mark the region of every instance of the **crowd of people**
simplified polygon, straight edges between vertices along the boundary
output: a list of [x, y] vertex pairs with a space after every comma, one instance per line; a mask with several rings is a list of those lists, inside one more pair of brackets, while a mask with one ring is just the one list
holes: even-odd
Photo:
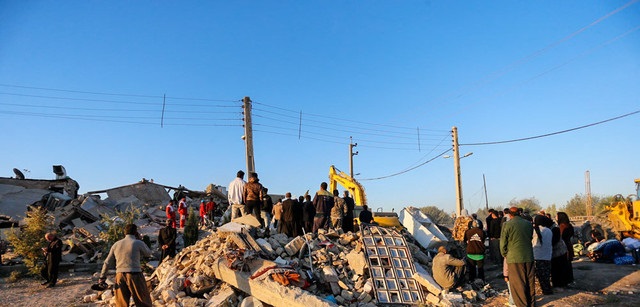
[[[483, 223], [473, 214], [467, 230], [464, 235], [466, 254], [464, 261], [451, 256], [446, 247], [441, 246], [433, 260], [433, 278], [445, 290], [460, 286], [467, 280], [473, 282], [479, 279], [484, 281], [485, 256], [493, 264], [503, 266], [503, 275], [510, 291], [510, 304], [516, 306], [535, 306], [535, 287], [536, 279], [544, 295], [553, 294], [553, 287], [565, 287], [573, 281], [573, 271], [571, 263], [574, 257], [571, 239], [574, 235], [573, 228], [566, 213], [558, 212], [555, 222], [544, 210], [532, 216], [520, 208], [512, 207], [501, 211], [491, 209], [483, 227]], [[488, 250], [484, 249], [487, 241]]]

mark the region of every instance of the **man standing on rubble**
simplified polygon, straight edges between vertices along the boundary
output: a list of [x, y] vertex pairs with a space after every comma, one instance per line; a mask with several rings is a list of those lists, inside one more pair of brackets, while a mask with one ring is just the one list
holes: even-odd
[[176, 256], [176, 238], [177, 236], [175, 227], [171, 227], [171, 220], [167, 220], [166, 227], [162, 228], [159, 232], [158, 239], [158, 243], [160, 247], [161, 255], [160, 263], [168, 256], [172, 258]]
[[505, 222], [502, 228], [500, 240], [500, 249], [502, 256], [506, 258], [509, 275], [509, 281], [514, 301], [518, 307], [529, 306], [535, 306], [535, 278], [534, 259], [532, 242], [533, 234], [533, 224], [521, 217], [517, 207], [511, 207], [509, 210], [509, 221]]
[[171, 226], [174, 228], [176, 228], [176, 214], [174, 206], [174, 201], [172, 200], [170, 200], [166, 207], [166, 214], [167, 220], [171, 220], [172, 221]]
[[151, 251], [144, 242], [138, 239], [139, 235], [135, 224], [127, 224], [124, 229], [125, 237], [115, 243], [111, 248], [107, 257], [104, 262], [101, 272], [99, 283], [104, 283], [109, 269], [115, 263], [116, 272], [115, 281], [115, 298], [117, 307], [124, 307], [129, 306], [129, 300], [133, 296], [135, 305], [139, 307], [152, 307], [151, 297], [142, 270], [140, 261], [142, 257], [147, 257], [151, 256]]
[[214, 199], [210, 197], [207, 203], [206, 204], [206, 215], [209, 220], [213, 223], [214, 221], [214, 215], [213, 217], [216, 207], [216, 203], [212, 200]]
[[42, 248], [45, 255], [45, 266], [42, 268], [41, 273], [42, 277], [46, 280], [42, 284], [49, 288], [54, 287], [57, 281], [59, 264], [61, 260], [62, 252], [62, 242], [54, 233], [50, 232], [45, 234], [45, 238], [48, 242], [47, 248]]
[[342, 227], [342, 223], [343, 219], [347, 212], [347, 207], [345, 201], [339, 196], [339, 192], [337, 189], [333, 191], [334, 199], [334, 205], [331, 211], [331, 221], [332, 227], [336, 230]]
[[237, 177], [229, 183], [228, 197], [228, 201], [231, 206], [231, 220], [235, 219], [244, 215], [244, 187], [246, 183], [243, 179], [245, 174], [241, 169], [237, 173]]
[[180, 215], [180, 228], [184, 228], [186, 221], [187, 215], [188, 213], [186, 201], [186, 197], [182, 197], [179, 202], [178, 211]]
[[294, 237], [296, 232], [295, 229], [294, 211], [294, 207], [296, 202], [291, 198], [292, 194], [288, 191], [285, 195], [285, 199], [282, 202], [282, 213], [280, 226], [279, 233], [283, 233], [290, 237]]
[[344, 197], [343, 198], [345, 202], [347, 208], [347, 212], [343, 220], [343, 224], [342, 228], [345, 233], [354, 230], [354, 226], [353, 223], [354, 217], [353, 212], [355, 208], [355, 204], [354, 199], [349, 196], [349, 192], [350, 191], [346, 190], [343, 193]]
[[270, 227], [272, 217], [271, 213], [273, 209], [273, 202], [271, 196], [268, 195], [268, 188], [265, 187], [263, 191], [263, 196], [261, 210], [261, 216], [263, 219], [265, 223], [265, 228], [268, 230]]
[[259, 222], [262, 228], [264, 228], [264, 221], [261, 216], [261, 208], [263, 196], [263, 191], [264, 187], [259, 183], [258, 174], [254, 172], [250, 175], [248, 183], [244, 185], [244, 190], [243, 197], [245, 204], [245, 214], [252, 214]]
[[331, 210], [333, 206], [333, 195], [327, 191], [328, 185], [326, 182], [321, 182], [320, 189], [316, 193], [313, 200], [313, 204], [315, 208], [315, 212], [313, 228], [313, 233], [317, 233], [318, 229], [327, 227], [330, 215]]
[[302, 203], [303, 213], [303, 219], [302, 217], [304, 232], [308, 233], [313, 231], [313, 222], [315, 214], [315, 209], [312, 202], [311, 201], [311, 196], [307, 194], [304, 197], [304, 202]]

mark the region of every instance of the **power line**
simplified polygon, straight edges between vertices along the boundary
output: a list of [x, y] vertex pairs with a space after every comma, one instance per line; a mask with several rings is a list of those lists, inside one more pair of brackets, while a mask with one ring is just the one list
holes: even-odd
[[[60, 110], [72, 110], [95, 111], [118, 112], [159, 112], [155, 109], [132, 109], [98, 108], [71, 107], [65, 106], [56, 106], [40, 105], [21, 103], [0, 103], [0, 105], [12, 106], [34, 108], [55, 109]], [[242, 111], [198, 111], [197, 114], [240, 114]], [[165, 113], [195, 113], [192, 111], [186, 111], [166, 110]]]
[[[19, 85], [9, 84], [0, 84], [0, 86], [7, 87], [27, 89], [32, 89], [41, 90], [62, 92], [75, 93], [97, 95], [115, 96], [128, 97], [151, 98], [163, 98], [163, 95], [148, 95], [134, 94], [112, 93], [104, 92], [84, 91], [64, 89], [54, 88], [39, 87]], [[219, 99], [199, 98], [195, 98], [173, 97], [168, 96], [165, 98], [180, 100], [204, 101], [219, 102], [239, 102], [242, 100], [236, 99]]]
[[474, 143], [458, 144], [461, 146], [470, 146], [491, 145], [507, 143], [516, 142], [534, 139], [546, 137], [555, 135], [569, 132], [594, 126], [608, 122], [620, 119], [626, 117], [640, 113], [640, 109], [636, 111], [632, 112], [615, 117], [611, 118], [601, 121], [585, 125], [555, 132], [540, 135], [522, 138], [500, 141], [484, 142]]
[[410, 171], [418, 168], [440, 157], [446, 153], [453, 150], [450, 148], [445, 151], [444, 151], [430, 159], [418, 165], [400, 172], [399, 172], [385, 176], [380, 177], [363, 179], [358, 179], [361, 181], [368, 181], [384, 179], [406, 173]]

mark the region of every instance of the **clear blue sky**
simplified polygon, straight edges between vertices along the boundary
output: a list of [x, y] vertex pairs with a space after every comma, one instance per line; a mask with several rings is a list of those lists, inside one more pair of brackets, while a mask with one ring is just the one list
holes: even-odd
[[[451, 213], [455, 207], [453, 159], [434, 158], [451, 147], [450, 129], [457, 125], [461, 144], [519, 139], [574, 128], [640, 110], [640, 2], [624, 1], [205, 1], [0, 1], [0, 128], [3, 132], [0, 150], [0, 176], [13, 177], [12, 168], [27, 169], [27, 178], [53, 178], [51, 164], [63, 164], [84, 192], [134, 183], [144, 177], [163, 184], [203, 190], [210, 182], [226, 186], [245, 165], [240, 99], [249, 95], [254, 102], [255, 162], [262, 183], [274, 193], [316, 191], [332, 164], [347, 172], [349, 135], [358, 143], [354, 167], [359, 179], [384, 177], [434, 159], [411, 171], [381, 180], [363, 180], [371, 207], [397, 210], [407, 205], [435, 205]], [[486, 175], [490, 206], [503, 206], [511, 200], [535, 197], [544, 205], [563, 205], [576, 194], [585, 194], [584, 173], [590, 169], [592, 195], [632, 194], [634, 178], [640, 177], [638, 133], [640, 113], [617, 120], [562, 134], [520, 142], [479, 146], [461, 145], [461, 154], [474, 153], [461, 161], [465, 207], [473, 211], [484, 205], [482, 174]], [[163, 95], [167, 96], [162, 128]]]

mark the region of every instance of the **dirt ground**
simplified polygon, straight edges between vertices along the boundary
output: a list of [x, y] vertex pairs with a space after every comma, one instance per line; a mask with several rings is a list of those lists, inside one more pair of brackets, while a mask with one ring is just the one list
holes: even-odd
[[[565, 306], [640, 306], [640, 265], [621, 265], [593, 263], [584, 257], [573, 262], [575, 282], [568, 288], [554, 288], [554, 295], [537, 296], [537, 306], [557, 307]], [[41, 306], [93, 306], [82, 302], [82, 297], [95, 292], [89, 288], [95, 282], [90, 272], [75, 273], [63, 272], [56, 287], [46, 288], [40, 285], [41, 280], [34, 278], [24, 278], [14, 283], [10, 283], [7, 278], [0, 279], [0, 307]], [[506, 289], [506, 285], [501, 278], [501, 267], [489, 265], [486, 271], [486, 278], [494, 289], [501, 291]], [[473, 304], [477, 306], [505, 306], [508, 298], [504, 295], [494, 297], [490, 297], [486, 301]]]

